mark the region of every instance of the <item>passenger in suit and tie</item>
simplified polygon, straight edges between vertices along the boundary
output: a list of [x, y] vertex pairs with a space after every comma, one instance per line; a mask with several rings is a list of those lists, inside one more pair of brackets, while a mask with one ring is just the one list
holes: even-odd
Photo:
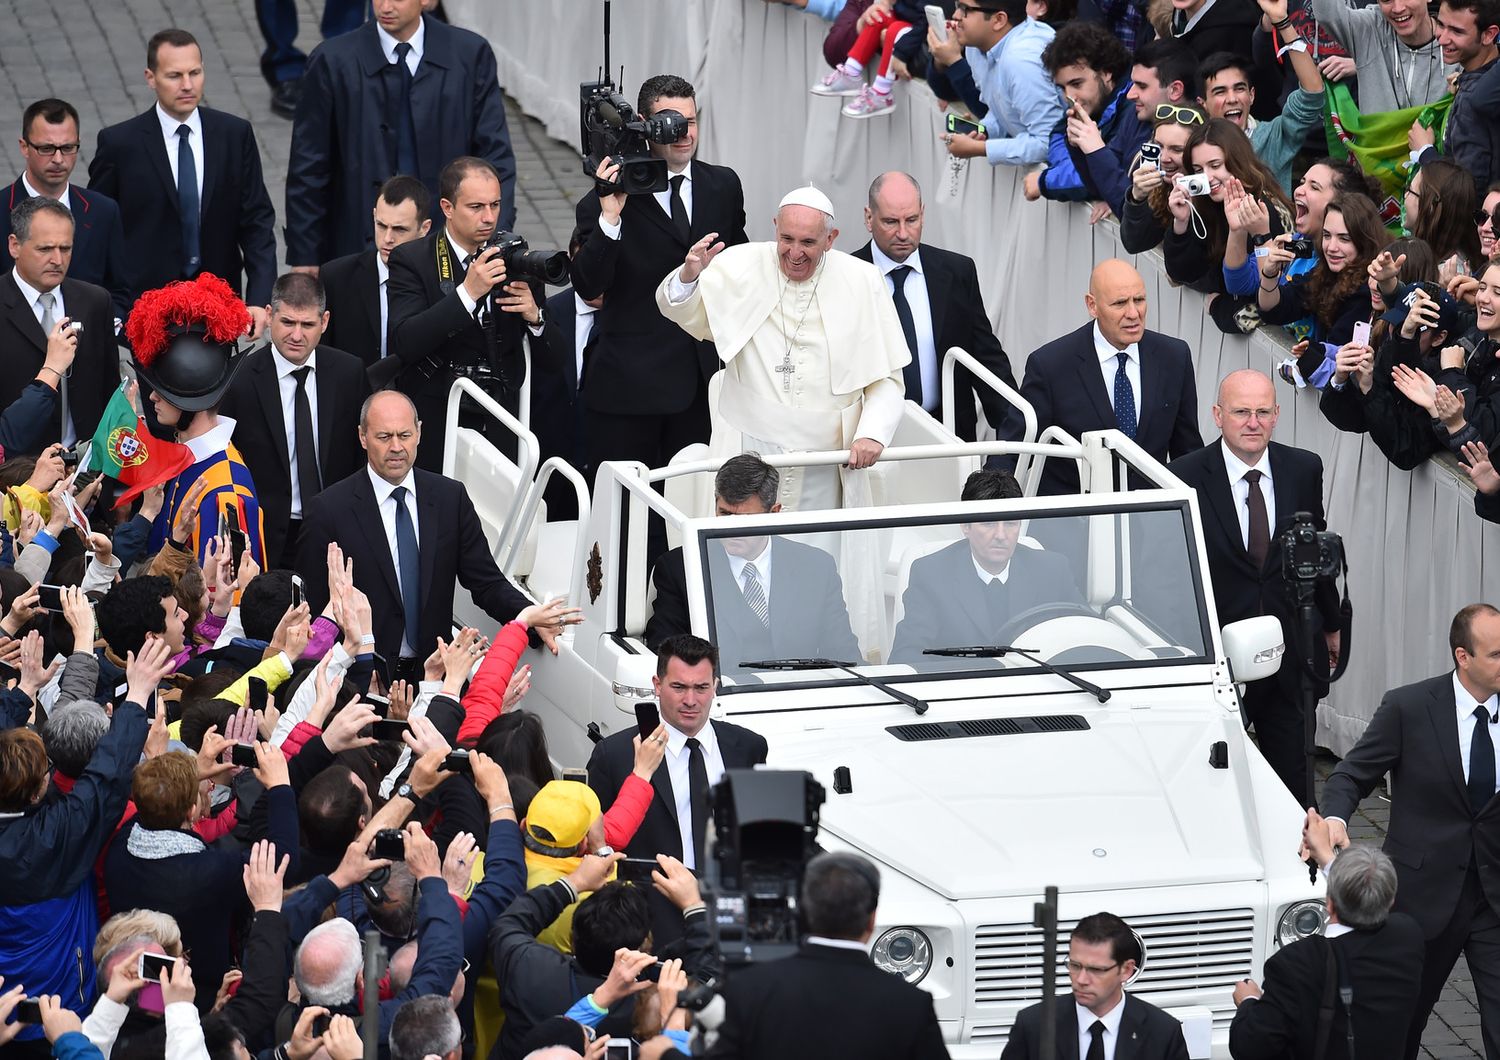
[[[1397, 891], [1397, 871], [1388, 856], [1372, 846], [1352, 846], [1327, 865], [1328, 925], [1323, 935], [1300, 939], [1276, 951], [1264, 963], [1264, 988], [1249, 979], [1236, 984], [1233, 995], [1237, 1007], [1230, 1029], [1230, 1052], [1234, 1060], [1348, 1060], [1351, 1039], [1354, 1058], [1395, 1055], [1396, 1043], [1405, 1041], [1421, 980], [1424, 950], [1421, 929], [1411, 917], [1390, 911]], [[1319, 1043], [1321, 1011], [1329, 1005], [1334, 1012]], [[1352, 990], [1352, 1013], [1340, 997], [1340, 988], [1347, 984]], [[1321, 824], [1326, 842], [1326, 825], [1312, 811], [1308, 829]], [[1313, 850], [1321, 863], [1333, 852]]]
[[[1298, 640], [1295, 602], [1283, 576], [1281, 538], [1299, 512], [1311, 513], [1318, 528], [1324, 530], [1322, 464], [1317, 454], [1271, 441], [1279, 413], [1273, 381], [1261, 372], [1247, 369], [1229, 373], [1221, 383], [1213, 414], [1222, 434], [1219, 441], [1173, 461], [1169, 469], [1198, 492], [1210, 573], [1220, 622], [1225, 624], [1264, 614], [1280, 618], [1288, 651], [1276, 675], [1246, 684], [1242, 701], [1262, 753], [1302, 806], [1315, 798], [1307, 786], [1300, 671], [1295, 654]], [[1326, 647], [1327, 667], [1336, 664], [1340, 649], [1340, 603], [1335, 583], [1329, 578], [1315, 587], [1321, 649]], [[1319, 673], [1327, 673], [1320, 654]]]
[[[37, 453], [57, 440], [69, 446], [92, 436], [104, 409], [120, 381], [118, 351], [114, 337], [112, 304], [105, 289], [67, 277], [74, 234], [74, 214], [57, 200], [40, 196], [25, 199], [12, 211], [8, 250], [15, 268], [0, 277], [0, 349], [5, 351], [7, 369], [0, 377], [0, 409], [10, 406], [38, 380], [55, 393], [58, 402], [47, 415], [44, 426], [30, 417], [29, 439], [19, 452]], [[69, 379], [63, 380], [56, 369], [48, 366], [49, 339], [64, 320], [79, 326]]]
[[[444, 223], [425, 238], [398, 247], [390, 256], [388, 357], [371, 371], [374, 387], [394, 386], [413, 398], [423, 421], [440, 426], [445, 423], [449, 390], [457, 373], [476, 378], [508, 410], [516, 414], [526, 370], [522, 343], [527, 332], [539, 338], [543, 327], [540, 286], [508, 279], [499, 248], [483, 248], [495, 231], [502, 206], [501, 178], [487, 161], [474, 157], [459, 157], [445, 166], [439, 184]], [[436, 470], [442, 468], [444, 432], [437, 428], [422, 449], [421, 468]]]
[[[959, 524], [965, 539], [912, 562], [903, 601], [904, 614], [896, 629], [890, 661], [931, 669], [941, 661], [921, 654], [927, 648], [991, 645], [1009, 621], [1031, 609], [1051, 603], [1083, 603], [1071, 565], [1064, 556], [1018, 545], [1021, 527], [1019, 519]], [[964, 501], [998, 500], [1022, 497], [1022, 488], [1010, 472], [998, 469], [982, 469], [969, 475], [960, 497]]]
[[357, 439], [359, 411], [370, 390], [362, 361], [321, 341], [329, 316], [319, 278], [290, 272], [276, 281], [270, 305], [269, 343], [248, 355], [225, 395], [219, 412], [236, 420], [232, 439], [252, 473], [265, 523], [265, 547], [268, 564], [291, 569], [308, 503], [326, 486], [353, 475], [364, 461]]
[[[987, 317], [973, 259], [921, 242], [924, 211], [920, 188], [910, 174], [896, 171], [880, 174], [871, 184], [864, 219], [872, 240], [853, 253], [879, 268], [892, 294], [912, 360], [905, 368], [906, 397], [940, 418], [942, 406], [941, 364], [947, 349], [956, 346], [965, 350], [1012, 388], [1017, 388], [1010, 362]], [[973, 442], [977, 437], [977, 418], [974, 406], [976, 384], [969, 370], [959, 366], [955, 372], [955, 424], [959, 437]], [[1018, 412], [986, 386], [977, 385], [987, 421], [1001, 439], [1019, 439], [1025, 426]]]
[[[726, 769], [747, 769], [766, 761], [768, 749], [765, 738], [743, 727], [708, 718], [718, 683], [719, 652], [712, 644], [689, 633], [668, 638], [657, 650], [657, 670], [653, 682], [667, 746], [664, 761], [651, 778], [655, 794], [637, 831], [625, 849], [628, 857], [654, 859], [658, 853], [670, 854], [701, 875], [706, 871], [702, 850], [709, 818], [708, 791], [721, 779]], [[587, 766], [589, 782], [603, 805], [612, 805], [625, 780], [635, 767], [634, 725], [623, 728], [596, 744]], [[651, 890], [655, 948], [682, 935], [682, 913]]]
[[264, 184], [260, 155], [250, 123], [230, 114], [200, 106], [205, 81], [201, 50], [194, 36], [180, 28], [160, 31], [148, 41], [146, 80], [157, 95], [157, 105], [143, 114], [99, 131], [96, 153], [91, 161], [89, 187], [113, 198], [119, 205], [130, 252], [127, 263], [130, 297], [206, 271], [226, 280], [236, 294], [242, 294], [252, 316], [251, 338], [258, 338], [265, 325], [267, 304], [276, 275], [275, 213]]
[[[1039, 348], [1028, 359], [1021, 391], [1036, 409], [1039, 432], [1055, 424], [1076, 438], [1086, 432], [1117, 427], [1160, 462], [1202, 448], [1191, 353], [1183, 341], [1145, 329], [1147, 302], [1144, 280], [1132, 266], [1115, 258], [1099, 263], [1092, 272], [1085, 304], [1094, 322]], [[1079, 491], [1078, 471], [1073, 461], [1048, 460], [1044, 467], [1038, 493], [1045, 496], [1073, 494]]]
[[1349, 845], [1347, 822], [1365, 796], [1389, 773], [1392, 781], [1390, 827], [1382, 847], [1395, 864], [1398, 881], [1394, 909], [1416, 919], [1426, 940], [1421, 985], [1403, 1055], [1417, 1057], [1425, 1024], [1460, 954], [1465, 954], [1476, 990], [1487, 1057], [1500, 1057], [1500, 803], [1495, 797], [1497, 786], [1495, 747], [1500, 719], [1500, 611], [1482, 602], [1461, 608], [1450, 625], [1449, 644], [1456, 667], [1451, 672], [1387, 692], [1361, 738], [1326, 781], [1320, 806], [1336, 848]]
[[[117, 203], [99, 191], [91, 191], [69, 184], [81, 144], [79, 114], [67, 101], [48, 98], [31, 103], [23, 113], [20, 150], [26, 164], [23, 173], [0, 198], [0, 240], [7, 239], [11, 231], [9, 214], [22, 200], [39, 195], [58, 200], [73, 213], [75, 223], [73, 248], [68, 277], [106, 288], [110, 292], [117, 318], [124, 319], [131, 305], [126, 278], [124, 232]], [[11, 268], [9, 256], [3, 256], [0, 272]]]
[[371, 248], [371, 235], [366, 220], [383, 183], [397, 173], [419, 178], [431, 193], [440, 194], [441, 171], [451, 160], [465, 155], [481, 158], [495, 170], [502, 187], [499, 229], [514, 229], [516, 169], [493, 49], [483, 36], [424, 14], [422, 0], [383, 0], [374, 7], [374, 18], [352, 32], [325, 40], [310, 55], [294, 119], [286, 186], [286, 260], [292, 267], [315, 267], [328, 260]]
[[[832, 556], [820, 548], [786, 539], [758, 536], [714, 539], [707, 544], [710, 611], [724, 672], [740, 673], [742, 662], [783, 657], [824, 657], [857, 664], [864, 661], [848, 615], [841, 578]], [[726, 459], [715, 478], [716, 515], [722, 516], [778, 513], [779, 473], [753, 452]], [[682, 548], [665, 552], [653, 573], [657, 594], [645, 633], [646, 644], [654, 649], [667, 639], [690, 631], [686, 578]]]
[[[533, 346], [530, 424], [540, 443], [542, 461], [557, 456], [588, 477], [585, 412], [582, 391], [585, 367], [598, 343], [597, 316], [606, 296], [585, 300], [571, 286], [546, 298], [542, 342]], [[577, 519], [576, 492], [571, 484], [559, 476], [551, 477], [544, 495], [550, 519]], [[569, 241], [569, 255], [575, 257], [586, 235], [576, 227]]]
[[[639, 460], [651, 468], [662, 467], [685, 445], [708, 441], [710, 426], [706, 383], [721, 365], [712, 343], [696, 341], [662, 316], [655, 304], [655, 289], [665, 275], [680, 267], [687, 250], [712, 231], [727, 247], [746, 242], [743, 196], [740, 180], [733, 170], [694, 158], [700, 134], [694, 87], [680, 76], [658, 75], [646, 80], [639, 91], [637, 113], [645, 117], [670, 109], [688, 118], [688, 134], [673, 145], [651, 144], [651, 153], [667, 161], [669, 188], [653, 195], [585, 194], [576, 205], [576, 222], [588, 234], [573, 264], [574, 288], [585, 301], [607, 294], [596, 325], [599, 336], [583, 398], [589, 414], [588, 465], [594, 469], [607, 460]], [[599, 176], [612, 180], [618, 169], [605, 162]]]
[[395, 176], [384, 183], [373, 207], [374, 248], [328, 261], [318, 272], [328, 300], [329, 325], [324, 337], [328, 344], [357, 355], [368, 368], [388, 354], [389, 290], [389, 257], [395, 247], [426, 236], [431, 226], [429, 192], [416, 177]]
[[[414, 468], [422, 430], [413, 404], [404, 394], [381, 391], [367, 399], [361, 412], [358, 436], [367, 456], [367, 466], [325, 489], [306, 506], [297, 569], [305, 581], [308, 599], [315, 612], [327, 603], [327, 545], [336, 541], [354, 564], [354, 584], [371, 599], [376, 650], [393, 669], [419, 678], [421, 661], [433, 650], [437, 638], [452, 636], [454, 583], [461, 583], [481, 608], [499, 623], [507, 622], [533, 603], [506, 579], [494, 562], [491, 547], [463, 483]], [[555, 651], [558, 626], [536, 629], [542, 641]]]
[[[1187, 1060], [1188, 1053], [1180, 1022], [1161, 1009], [1125, 992], [1124, 985], [1134, 975], [1140, 958], [1139, 943], [1127, 923], [1112, 913], [1100, 912], [1081, 919], [1070, 936], [1067, 964], [1072, 993], [1058, 996], [1056, 1011], [1057, 1060]], [[1040, 1060], [1041, 1003], [1019, 1012], [1000, 1060]]]

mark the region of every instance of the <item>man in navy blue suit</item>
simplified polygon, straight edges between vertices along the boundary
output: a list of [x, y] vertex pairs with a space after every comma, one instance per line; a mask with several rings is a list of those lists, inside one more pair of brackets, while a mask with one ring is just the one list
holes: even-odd
[[420, 178], [435, 198], [439, 193], [439, 173], [454, 158], [473, 155], [489, 163], [500, 177], [502, 205], [498, 229], [514, 228], [516, 171], [493, 49], [482, 36], [450, 25], [422, 13], [422, 0], [374, 0], [374, 20], [347, 34], [323, 42], [310, 56], [294, 121], [286, 191], [286, 246], [288, 266], [311, 270], [331, 259], [368, 249], [372, 244], [369, 220], [379, 189], [387, 179], [400, 173]]
[[[49, 97], [32, 103], [24, 110], [19, 148], [26, 165], [20, 177], [0, 195], [0, 242], [6, 242], [11, 232], [10, 214], [22, 201], [38, 195], [58, 200], [74, 214], [75, 227], [69, 278], [103, 287], [110, 292], [116, 317], [123, 319], [132, 304], [125, 279], [124, 232], [117, 203], [107, 195], [69, 184], [81, 143], [79, 114], [69, 102]], [[7, 255], [0, 255], [0, 273], [11, 270], [12, 262]]]

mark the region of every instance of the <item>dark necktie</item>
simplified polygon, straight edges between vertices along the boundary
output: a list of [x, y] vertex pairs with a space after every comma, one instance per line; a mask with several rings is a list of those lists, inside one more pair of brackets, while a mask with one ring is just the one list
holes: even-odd
[[1090, 1028], [1091, 1041], [1086, 1056], [1085, 1060], [1105, 1060], [1105, 1052], [1103, 1042], [1103, 1036], [1106, 1028], [1102, 1021], [1096, 1020]]
[[686, 178], [685, 175], [680, 174], [670, 177], [670, 200], [671, 220], [678, 236], [684, 245], [691, 245], [690, 222], [685, 203], [681, 196], [682, 186]]
[[414, 176], [418, 174], [415, 128], [411, 96], [413, 77], [407, 59], [412, 50], [410, 43], [403, 42], [397, 44], [394, 50], [396, 58], [395, 62], [398, 88], [394, 118], [397, 135], [397, 173]]
[[182, 236], [182, 249], [184, 264], [184, 277], [195, 278], [201, 267], [200, 231], [201, 227], [200, 207], [195, 158], [190, 144], [191, 128], [186, 123], [178, 127], [178, 189]]
[[1246, 549], [1249, 557], [1258, 570], [1263, 567], [1269, 550], [1270, 542], [1269, 520], [1264, 496], [1259, 484], [1263, 472], [1251, 468], [1243, 477], [1249, 488], [1247, 503], [1248, 507], [1248, 536]]
[[919, 405], [923, 405], [923, 395], [917, 336], [913, 315], [903, 287], [907, 278], [914, 270], [910, 266], [898, 265], [888, 273], [893, 283], [893, 300], [911, 358], [903, 370], [906, 397]]
[[1474, 710], [1475, 727], [1471, 742], [1468, 781], [1467, 786], [1472, 812], [1477, 816], [1494, 796], [1496, 789], [1496, 767], [1494, 747], [1489, 729], [1490, 718], [1485, 705], [1477, 705]]
[[419, 657], [425, 649], [419, 641], [418, 633], [420, 617], [419, 548], [411, 516], [406, 506], [407, 488], [403, 486], [393, 490], [391, 495], [396, 504], [395, 516], [398, 568], [405, 623], [405, 641]]
[[763, 627], [769, 628], [769, 615], [768, 602], [761, 584], [758, 570], [753, 562], [745, 564], [742, 574], [744, 596], [747, 604], [754, 613]]
[[994, 633], [1004, 626], [1009, 617], [1009, 606], [1007, 586], [997, 577], [991, 579], [985, 587], [985, 597], [991, 624], [991, 632]]
[[705, 872], [704, 857], [705, 839], [709, 816], [709, 788], [705, 757], [702, 746], [697, 738], [691, 737], [684, 742], [689, 752], [689, 787], [693, 841], [694, 868], [700, 875]]
[[1114, 382], [1113, 405], [1118, 428], [1130, 439], [1135, 440], [1137, 432], [1137, 421], [1135, 396], [1126, 370], [1129, 362], [1128, 354], [1122, 352], [1117, 355], [1118, 364]]
[[302, 366], [291, 373], [295, 381], [294, 404], [294, 446], [298, 475], [299, 497], [304, 513], [307, 502], [321, 491], [321, 479], [316, 451], [316, 435], [313, 425], [310, 404], [306, 388], [307, 377], [312, 370], [311, 366]]

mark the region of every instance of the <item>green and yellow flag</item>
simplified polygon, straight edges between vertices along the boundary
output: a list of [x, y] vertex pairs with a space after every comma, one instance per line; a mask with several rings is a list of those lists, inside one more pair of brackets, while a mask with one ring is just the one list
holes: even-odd
[[1417, 121], [1435, 130], [1438, 143], [1442, 143], [1447, 116], [1453, 98], [1450, 94], [1430, 104], [1393, 111], [1362, 115], [1346, 86], [1340, 83], [1328, 83], [1325, 94], [1325, 122], [1329, 155], [1339, 159], [1354, 158], [1362, 170], [1378, 180], [1387, 197], [1380, 205], [1382, 216], [1388, 226], [1399, 226], [1403, 194], [1414, 170], [1409, 164], [1408, 130]]

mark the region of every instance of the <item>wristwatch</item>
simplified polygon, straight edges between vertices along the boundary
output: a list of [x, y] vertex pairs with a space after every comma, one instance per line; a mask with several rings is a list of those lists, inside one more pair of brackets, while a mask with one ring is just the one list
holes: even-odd
[[408, 781], [403, 783], [396, 789], [395, 796], [409, 799], [416, 801], [411, 783]]

